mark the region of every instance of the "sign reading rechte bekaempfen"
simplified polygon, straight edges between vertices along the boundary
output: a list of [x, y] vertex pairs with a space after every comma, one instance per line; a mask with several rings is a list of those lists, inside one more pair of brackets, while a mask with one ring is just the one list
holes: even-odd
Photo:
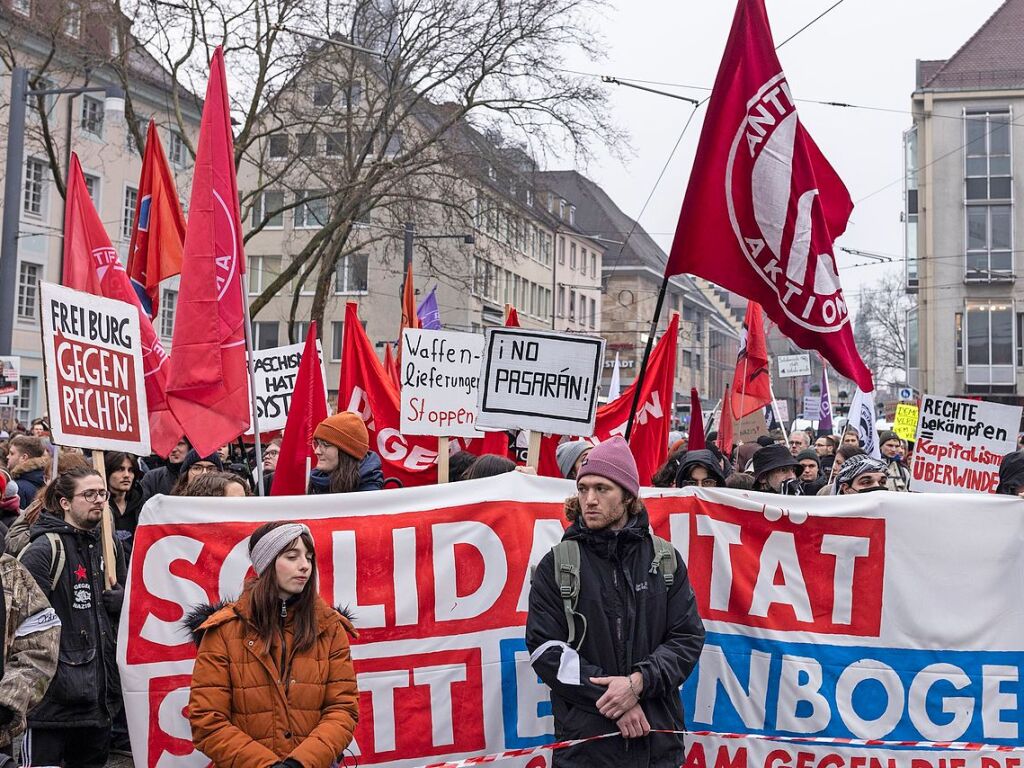
[[[304, 342], [255, 351], [253, 355], [257, 409], [257, 419], [261, 433], [284, 429], [287, 421], [287, 417], [304, 346]], [[322, 372], [323, 370], [323, 357], [319, 339], [316, 344]], [[251, 425], [245, 434], [252, 435]], [[326, 379], [324, 379], [324, 391], [327, 395]]]
[[485, 427], [526, 429], [579, 436], [589, 436], [593, 432], [605, 343], [602, 337], [564, 335], [518, 328], [494, 328], [487, 331], [480, 389], [478, 426]]
[[911, 490], [917, 491], [994, 493], [998, 484], [998, 471], [1002, 457], [1016, 449], [1016, 439], [1023, 408], [989, 402], [924, 395], [921, 404], [917, 429], [917, 440], [913, 456]]
[[484, 339], [481, 334], [406, 328], [401, 341], [401, 433], [408, 435], [429, 435], [476, 438], [483, 434], [475, 429]]
[[149, 420], [142, 363], [142, 351], [138, 312], [132, 305], [44, 282], [40, 284], [43, 352], [45, 363], [48, 407], [54, 443], [87, 449], [116, 450], [141, 455], [150, 454]]

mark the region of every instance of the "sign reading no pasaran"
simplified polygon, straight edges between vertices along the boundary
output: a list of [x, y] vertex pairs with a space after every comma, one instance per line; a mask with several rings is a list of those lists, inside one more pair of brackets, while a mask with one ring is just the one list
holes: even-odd
[[588, 336], [565, 336], [543, 331], [533, 331], [516, 328], [496, 328], [487, 330], [481, 376], [478, 427], [527, 429], [559, 434], [588, 436], [593, 433], [605, 339]]

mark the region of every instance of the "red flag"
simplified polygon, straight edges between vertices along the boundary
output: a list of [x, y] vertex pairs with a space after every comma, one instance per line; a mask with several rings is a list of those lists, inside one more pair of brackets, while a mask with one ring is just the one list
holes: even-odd
[[695, 387], [691, 389], [690, 397], [691, 401], [691, 413], [687, 444], [687, 450], [697, 450], [706, 448], [704, 429], [702, 409], [698, 391]]
[[802, 348], [818, 350], [842, 374], [855, 381], [864, 392], [873, 389], [872, 378], [857, 351], [833, 253], [834, 240], [844, 232], [853, 206], [847, 189], [800, 122], [789, 87], [774, 50], [763, 0], [740, 0], [710, 101], [666, 270], [666, 276], [686, 272], [703, 277], [762, 304], [781, 330]]
[[[397, 360], [393, 353], [393, 349], [391, 343], [385, 343], [385, 356], [383, 365], [386, 372], [396, 387], [400, 388], [400, 373]], [[399, 346], [403, 342], [399, 339]]]
[[401, 340], [401, 332], [406, 328], [416, 329], [421, 327], [417, 312], [412, 265], [410, 264], [407, 270], [403, 288], [402, 307], [402, 314], [399, 337]]
[[315, 321], [310, 324], [294, 387], [276, 469], [273, 478], [270, 496], [305, 494], [308, 481], [307, 466], [314, 467], [317, 461], [312, 448], [313, 433], [317, 425], [328, 415], [323, 373], [317, 348], [317, 330]]
[[88, 193], [78, 156], [72, 152], [66, 196], [62, 285], [131, 304], [137, 308], [139, 315], [152, 450], [165, 458], [180, 439], [183, 429], [168, 406], [165, 390], [168, 368], [168, 358], [147, 314], [135, 292]]
[[521, 327], [517, 310], [513, 305], [507, 305], [507, 315], [505, 319], [505, 327]]
[[193, 178], [189, 220], [185, 240], [168, 386], [169, 403], [199, 455], [206, 455], [245, 432], [250, 425], [246, 360], [244, 300], [241, 277], [244, 272], [244, 256], [223, 52], [219, 46], [214, 53], [203, 111]]
[[157, 314], [161, 281], [180, 273], [186, 226], [173, 176], [167, 161], [154, 120], [150, 119], [149, 124], [133, 222], [127, 270], [143, 305], [152, 318]]
[[769, 366], [761, 306], [749, 300], [744, 322], [742, 343], [737, 358], [733, 382], [733, 388], [731, 409], [734, 417], [739, 419], [772, 403]]
[[725, 392], [722, 401], [717, 443], [719, 448], [726, 457], [731, 457], [731, 453], [734, 439], [734, 422], [731, 405], [730, 384], [726, 384]]

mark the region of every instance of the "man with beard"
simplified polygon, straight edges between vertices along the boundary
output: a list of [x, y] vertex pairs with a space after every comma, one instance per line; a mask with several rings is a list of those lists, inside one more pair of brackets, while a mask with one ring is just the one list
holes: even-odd
[[876, 459], [866, 454], [859, 454], [846, 460], [836, 475], [834, 486], [836, 495], [856, 494], [887, 490], [886, 462]]

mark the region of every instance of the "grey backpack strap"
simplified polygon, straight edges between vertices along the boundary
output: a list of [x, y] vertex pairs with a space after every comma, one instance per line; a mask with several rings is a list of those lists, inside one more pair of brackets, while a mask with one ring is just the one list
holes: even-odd
[[[555, 578], [563, 605], [568, 628], [568, 644], [572, 646], [576, 638], [575, 618], [577, 614], [576, 609], [580, 588], [580, 550], [578, 542], [571, 540], [567, 540], [558, 543], [553, 549]], [[581, 644], [586, 631], [586, 623], [584, 618], [584, 631], [580, 638]]]
[[[66, 554], [62, 539], [59, 534], [50, 532], [45, 535], [50, 547], [50, 566], [49, 570], [50, 586], [51, 592], [55, 590], [58, 584], [66, 562]], [[29, 546], [25, 546], [18, 554], [17, 558], [20, 562]]]
[[674, 550], [670, 542], [661, 537], [652, 534], [654, 549], [654, 559], [651, 565], [650, 571], [651, 575], [660, 570], [662, 574], [667, 588], [671, 588], [674, 582], [674, 576], [677, 568], [677, 564]]

